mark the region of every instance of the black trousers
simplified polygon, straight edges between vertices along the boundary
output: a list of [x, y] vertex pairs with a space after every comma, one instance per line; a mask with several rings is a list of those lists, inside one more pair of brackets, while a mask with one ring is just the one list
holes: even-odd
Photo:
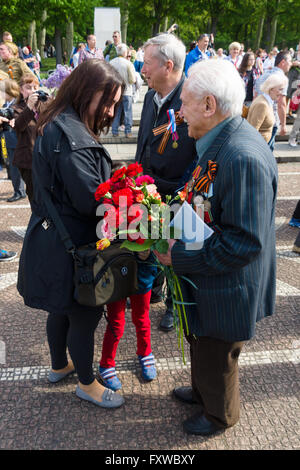
[[300, 200], [299, 200], [294, 211], [293, 216], [296, 219], [300, 219]]
[[102, 315], [101, 310], [100, 313], [87, 313], [86, 315], [80, 312], [67, 315], [49, 313], [47, 321], [47, 334], [50, 352], [52, 368], [55, 370], [62, 369], [67, 366], [68, 362], [67, 355], [67, 347], [68, 349], [80, 382], [85, 385], [91, 384], [95, 379], [93, 371], [94, 343], [94, 334]]
[[234, 425], [239, 419], [240, 402], [239, 389], [238, 366], [238, 358], [244, 343], [245, 342], [234, 342], [230, 343], [217, 339], [206, 337], [200, 337], [196, 338], [192, 335], [188, 335], [187, 339], [190, 345], [191, 361], [191, 373], [193, 397], [203, 408], [205, 417], [221, 428], [226, 428]]

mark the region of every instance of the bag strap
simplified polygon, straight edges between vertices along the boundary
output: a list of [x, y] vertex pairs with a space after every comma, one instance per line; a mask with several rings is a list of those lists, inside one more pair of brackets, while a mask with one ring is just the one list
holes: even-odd
[[[59, 135], [54, 150], [54, 154], [53, 165], [51, 175], [50, 192], [44, 187], [42, 185], [37, 178], [35, 182], [39, 189], [44, 203], [49, 214], [50, 218], [54, 224], [65, 247], [66, 251], [74, 257], [76, 252], [76, 248], [69, 234], [62, 221], [54, 204], [53, 204], [51, 195], [53, 194], [56, 163], [58, 157], [58, 153], [60, 153], [60, 140], [62, 133], [61, 129], [59, 129]], [[41, 152], [41, 144], [39, 150]]]

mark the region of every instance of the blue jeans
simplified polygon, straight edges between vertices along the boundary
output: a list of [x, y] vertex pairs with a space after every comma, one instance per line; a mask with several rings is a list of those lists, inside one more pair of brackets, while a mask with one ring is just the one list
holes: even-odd
[[272, 131], [272, 135], [270, 141], [268, 143], [269, 146], [272, 152], [273, 152], [275, 144], [275, 137], [277, 133], [278, 128], [275, 124]]
[[120, 104], [112, 124], [112, 133], [115, 135], [119, 134], [118, 133], [118, 129], [120, 125], [120, 122], [122, 110], [124, 111], [124, 116], [125, 134], [127, 134], [131, 133], [132, 121], [132, 96], [123, 96], [122, 102]]

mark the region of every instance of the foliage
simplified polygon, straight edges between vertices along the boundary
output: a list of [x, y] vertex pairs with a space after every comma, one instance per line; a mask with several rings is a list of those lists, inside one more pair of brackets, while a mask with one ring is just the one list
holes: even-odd
[[21, 45], [26, 41], [28, 26], [32, 20], [36, 20], [38, 32], [41, 25], [41, 17], [43, 9], [47, 9], [47, 18], [46, 23], [48, 43], [54, 43], [54, 32], [56, 26], [64, 36], [66, 25], [71, 19], [74, 23], [74, 44], [85, 40], [86, 35], [93, 32], [94, 7], [120, 7], [123, 14], [127, 11], [129, 16], [127, 34], [127, 43], [133, 43], [136, 47], [142, 43], [154, 33], [165, 30], [166, 25], [170, 26], [173, 22], [179, 24], [179, 36], [187, 45], [199, 35], [204, 32], [215, 34], [215, 42], [218, 47], [228, 48], [228, 44], [234, 40], [244, 42], [246, 47], [252, 47], [255, 43], [259, 21], [264, 16], [263, 34], [260, 46], [266, 47], [269, 43], [272, 30], [277, 19], [277, 26], [275, 43], [279, 47], [295, 47], [300, 37], [300, 9], [295, 7], [295, 0], [144, 0], [1, 0], [0, 21], [2, 32], [6, 30], [11, 31], [15, 42]]

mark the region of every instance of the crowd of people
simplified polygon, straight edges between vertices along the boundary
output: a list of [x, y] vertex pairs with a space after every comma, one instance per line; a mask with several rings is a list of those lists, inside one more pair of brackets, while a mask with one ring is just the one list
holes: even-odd
[[[5, 91], [5, 109], [13, 108], [14, 116], [0, 116], [4, 137], [13, 135], [9, 160], [15, 168], [13, 202], [24, 197], [24, 181], [32, 212], [21, 251], [17, 288], [26, 306], [48, 312], [46, 328], [51, 360], [48, 380], [52, 383], [61, 381], [74, 372], [78, 375], [77, 396], [100, 407], [111, 408], [122, 406], [125, 400], [118, 391], [123, 387], [117, 376], [115, 357], [124, 330], [126, 299], [107, 305], [107, 325], [96, 379], [93, 369], [94, 335], [104, 308], [81, 306], [74, 297], [74, 266], [71, 252], [66, 251], [57, 227], [47, 210], [43, 193], [48, 194], [76, 247], [96, 242], [97, 208], [95, 193], [99, 185], [111, 178], [112, 160], [101, 142], [101, 134], [111, 127], [113, 135], [118, 135], [123, 112], [126, 137], [131, 135], [133, 88], [140, 74], [149, 86], [143, 105], [135, 159], [153, 180], [163, 200], [169, 195], [175, 195], [183, 187], [189, 188], [191, 205], [203, 204], [207, 222], [213, 232], [200, 249], [190, 251], [181, 240], [168, 239], [168, 252], [163, 254], [146, 250], [137, 255], [139, 290], [129, 299], [137, 340], [137, 354], [143, 379], [150, 382], [156, 378], [155, 357], [151, 345], [150, 301], [162, 300], [163, 277], [152, 270], [156, 258], [164, 265], [172, 267], [180, 279], [188, 326], [186, 335], [191, 355], [191, 387], [175, 387], [174, 397], [182, 401], [198, 405], [197, 412], [183, 423], [186, 433], [198, 435], [210, 435], [232, 426], [240, 419], [238, 359], [244, 344], [254, 336], [256, 322], [274, 313], [276, 280], [275, 207], [277, 188], [277, 169], [272, 147], [278, 126], [274, 112], [274, 102], [281, 126], [281, 133], [285, 133], [287, 74], [293, 63], [289, 52], [282, 51], [269, 55], [265, 70], [264, 53], [243, 52], [240, 43], [232, 42], [228, 56], [220, 49], [214, 54], [211, 35], [202, 34], [187, 55], [185, 45], [173, 34], [164, 33], [149, 39], [137, 53], [121, 41], [120, 32], [114, 31], [112, 41], [102, 50], [97, 48], [95, 35], [88, 36], [86, 45], [80, 44], [73, 56], [73, 70], [63, 82], [54, 98], [41, 94], [38, 78], [24, 61], [7, 55], [13, 48], [5, 42], [0, 43], [1, 86]], [[166, 299], [166, 310], [160, 324], [162, 330], [171, 331], [177, 321], [169, 294]], [[176, 145], [168, 132], [169, 110], [173, 110], [176, 127]], [[300, 227], [299, 202], [290, 224]], [[2, 260], [10, 259], [9, 253], [3, 251]], [[300, 251], [300, 235], [294, 245]]]

